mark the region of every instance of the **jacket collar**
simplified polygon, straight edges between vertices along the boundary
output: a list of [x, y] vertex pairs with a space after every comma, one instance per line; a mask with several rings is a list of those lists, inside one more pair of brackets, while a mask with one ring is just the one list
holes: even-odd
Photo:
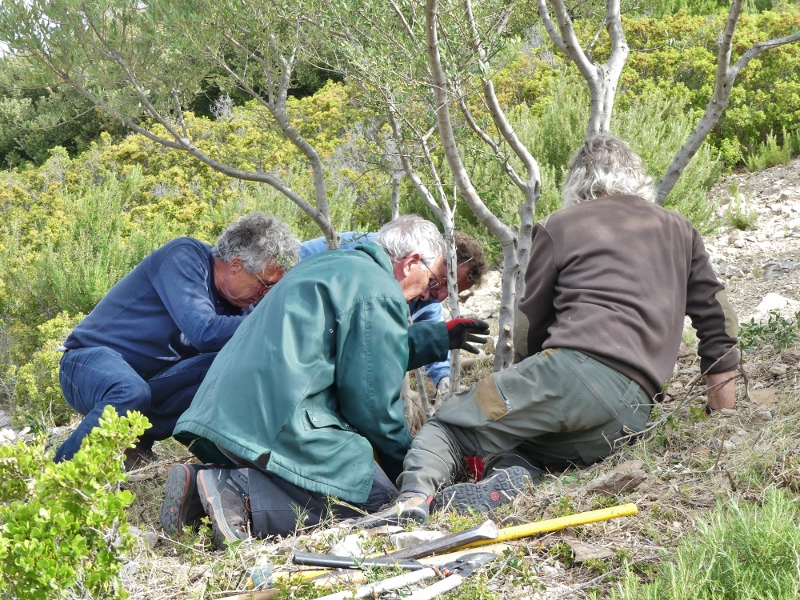
[[354, 250], [363, 252], [368, 255], [380, 266], [388, 272], [394, 277], [393, 266], [388, 254], [381, 246], [374, 242], [369, 242], [355, 247]]

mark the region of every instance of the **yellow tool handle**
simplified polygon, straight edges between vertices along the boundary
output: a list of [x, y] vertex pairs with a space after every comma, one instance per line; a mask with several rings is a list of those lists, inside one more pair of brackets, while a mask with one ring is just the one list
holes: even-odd
[[468, 548], [509, 541], [544, 533], [560, 530], [570, 527], [608, 520], [615, 518], [627, 516], [635, 516], [639, 511], [636, 505], [632, 503], [623, 505], [576, 514], [523, 525], [513, 526], [501, 529], [497, 538], [489, 540], [482, 540], [463, 545], [456, 549]]

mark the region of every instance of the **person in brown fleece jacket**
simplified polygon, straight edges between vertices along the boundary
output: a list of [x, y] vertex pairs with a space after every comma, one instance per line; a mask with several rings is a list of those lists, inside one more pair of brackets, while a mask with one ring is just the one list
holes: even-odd
[[[560, 469], [576, 462], [590, 464], [608, 455], [618, 443], [645, 428], [655, 398], [671, 377], [680, 346], [685, 314], [690, 317], [699, 337], [698, 354], [709, 387], [707, 411], [734, 407], [734, 373], [738, 364], [737, 319], [713, 271], [700, 234], [685, 217], [654, 204], [652, 181], [646, 174], [641, 160], [626, 143], [606, 135], [589, 138], [571, 159], [563, 192], [564, 206], [534, 226], [530, 261], [525, 276], [526, 289], [516, 311], [515, 335], [516, 361], [511, 367], [482, 379], [474, 387], [448, 398], [415, 438], [397, 483], [402, 493], [393, 507], [363, 520], [365, 526], [409, 520], [426, 521], [432, 500], [435, 505], [490, 510], [519, 494], [527, 477], [533, 483], [545, 468]], [[477, 483], [462, 483], [437, 491], [451, 483], [465, 456], [487, 457], [484, 479]]]

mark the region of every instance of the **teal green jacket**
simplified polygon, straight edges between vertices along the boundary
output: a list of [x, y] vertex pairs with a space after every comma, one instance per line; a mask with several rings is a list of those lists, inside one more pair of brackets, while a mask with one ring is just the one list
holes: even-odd
[[262, 300], [216, 357], [188, 410], [179, 418], [174, 434], [182, 443], [196, 444], [195, 453], [206, 459], [198, 449], [211, 447], [209, 441], [305, 489], [357, 503], [366, 501], [375, 475], [374, 449], [389, 477], [399, 475], [411, 438], [405, 423], [400, 390], [405, 371], [447, 356], [448, 340], [445, 322], [408, 325], [408, 305], [394, 276], [388, 255], [377, 244], [368, 243], [351, 250], [330, 251], [307, 259], [291, 270]]

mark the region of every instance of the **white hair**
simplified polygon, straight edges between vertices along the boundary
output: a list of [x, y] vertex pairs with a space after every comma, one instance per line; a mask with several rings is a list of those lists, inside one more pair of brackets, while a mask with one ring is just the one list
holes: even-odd
[[220, 234], [216, 245], [212, 250], [213, 256], [228, 264], [237, 257], [241, 259], [245, 270], [250, 273], [258, 273], [264, 270], [268, 264], [273, 262], [284, 270], [294, 265], [298, 259], [297, 249], [299, 241], [292, 233], [287, 224], [275, 217], [261, 212], [254, 212], [236, 219]]
[[426, 264], [431, 267], [445, 251], [445, 244], [443, 238], [434, 224], [417, 215], [412, 214], [399, 217], [384, 225], [376, 235], [373, 240], [387, 252], [393, 262], [401, 260], [410, 254], [419, 253]]
[[562, 190], [563, 204], [564, 208], [602, 197], [617, 195], [633, 195], [652, 202], [655, 198], [652, 178], [647, 175], [641, 158], [622, 140], [606, 135], [598, 135], [587, 139], [582, 146], [571, 158], [568, 165], [568, 172]]

